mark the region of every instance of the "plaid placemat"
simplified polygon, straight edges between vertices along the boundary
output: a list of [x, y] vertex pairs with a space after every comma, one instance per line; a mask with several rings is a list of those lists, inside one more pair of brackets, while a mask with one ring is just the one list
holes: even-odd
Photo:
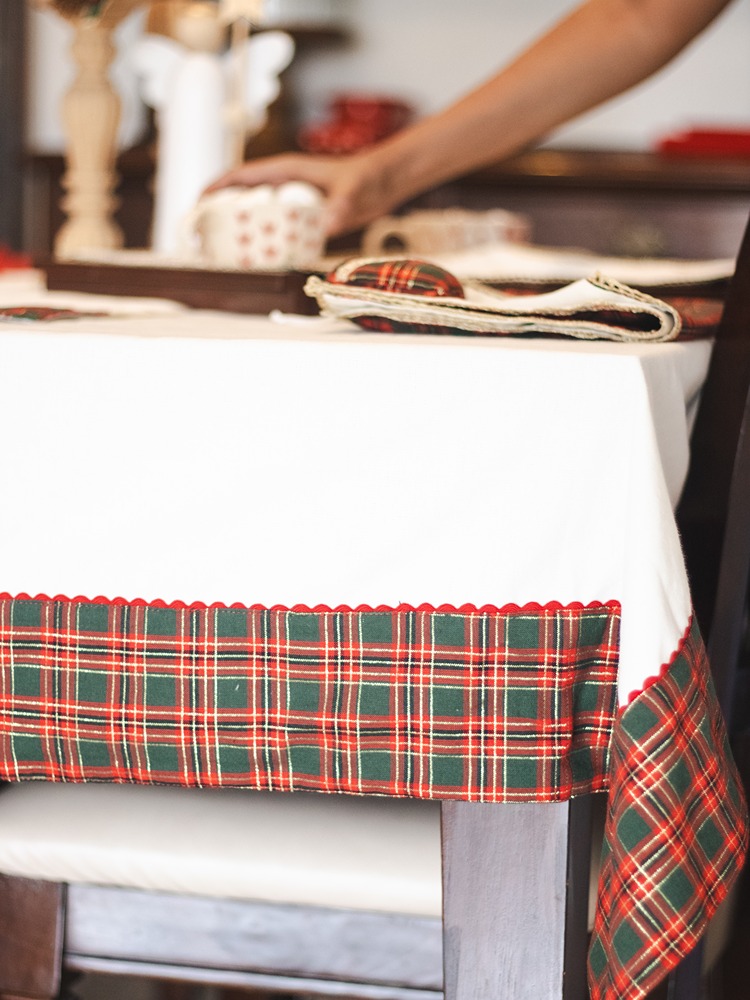
[[740, 779], [733, 762], [698, 628], [693, 624], [679, 653], [661, 678], [639, 695], [620, 716], [613, 735], [610, 790], [597, 913], [589, 960], [591, 1000], [641, 997], [651, 990], [695, 945], [740, 870], [747, 847], [747, 812]]
[[301, 789], [484, 801], [552, 801], [604, 785], [615, 700], [619, 621], [619, 605], [494, 609], [297, 610], [187, 607], [5, 597], [0, 600], [0, 778], [123, 781], [288, 790]]

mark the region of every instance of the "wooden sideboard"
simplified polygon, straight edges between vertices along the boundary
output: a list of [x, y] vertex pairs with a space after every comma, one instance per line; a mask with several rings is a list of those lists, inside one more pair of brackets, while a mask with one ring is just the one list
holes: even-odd
[[604, 254], [691, 257], [720, 257], [736, 255], [750, 208], [750, 159], [709, 159], [653, 153], [538, 149], [470, 175], [425, 197], [421, 204], [439, 206], [455, 203], [472, 208], [500, 207], [525, 214], [531, 222], [532, 238], [536, 243], [555, 246], [581, 246]]
[[[404, 209], [458, 206], [476, 209], [499, 207], [522, 213], [530, 219], [533, 241], [542, 245], [583, 247], [603, 254], [691, 257], [735, 256], [750, 209], [750, 160], [667, 156], [654, 153], [540, 149], [479, 171], [427, 193]], [[122, 153], [117, 164], [120, 176], [118, 221], [124, 229], [127, 247], [148, 246], [152, 201], [151, 191], [154, 166], [154, 142]], [[29, 206], [34, 221], [25, 227], [33, 236], [32, 252], [46, 256], [62, 217], [58, 204], [63, 166], [61, 157], [38, 156], [28, 158], [28, 175], [33, 204]], [[339, 241], [340, 247], [357, 246], [357, 238]]]
[[22, 140], [23, 132], [22, 112], [23, 102], [25, 9], [27, 0], [1, 0], [0, 5], [0, 243], [17, 250], [21, 248], [23, 237], [22, 201], [23, 187]]

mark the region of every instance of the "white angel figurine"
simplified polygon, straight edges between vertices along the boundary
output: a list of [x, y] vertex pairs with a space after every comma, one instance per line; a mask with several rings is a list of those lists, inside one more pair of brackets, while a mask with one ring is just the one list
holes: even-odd
[[246, 136], [256, 133], [265, 125], [267, 108], [280, 93], [279, 75], [290, 62], [295, 51], [292, 37], [280, 31], [268, 31], [254, 35], [242, 43], [242, 103], [238, 110], [236, 88], [238, 51], [225, 51], [225, 27], [216, 13], [216, 4], [188, 4], [183, 15], [174, 18], [174, 39], [148, 34], [134, 46], [132, 56], [144, 101], [156, 110], [158, 139], [152, 248], [163, 255], [179, 255], [181, 244], [181, 227], [206, 185], [232, 166], [232, 136], [236, 131], [239, 110]]

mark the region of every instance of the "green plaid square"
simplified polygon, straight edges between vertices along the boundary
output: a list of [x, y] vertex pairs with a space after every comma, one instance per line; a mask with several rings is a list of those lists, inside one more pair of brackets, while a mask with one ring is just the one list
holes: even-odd
[[95, 604], [82, 604], [78, 606], [76, 626], [82, 632], [106, 633], [109, 628], [109, 606], [102, 604]]
[[42, 688], [42, 668], [36, 664], [30, 663], [18, 662], [16, 669], [13, 674], [13, 689], [16, 696], [35, 698], [40, 696]]
[[216, 609], [215, 614], [215, 633], [218, 638], [223, 639], [243, 639], [247, 637], [247, 615], [242, 611], [235, 609]]

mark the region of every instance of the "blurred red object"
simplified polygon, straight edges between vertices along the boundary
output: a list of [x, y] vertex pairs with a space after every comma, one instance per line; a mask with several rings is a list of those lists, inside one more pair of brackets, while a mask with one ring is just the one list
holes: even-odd
[[658, 152], [669, 155], [692, 156], [750, 158], [750, 130], [740, 129], [693, 129], [666, 136], [657, 142], [656, 147]]
[[337, 97], [330, 104], [330, 118], [324, 122], [303, 127], [298, 136], [299, 147], [308, 152], [333, 154], [350, 153], [373, 144], [397, 131], [407, 123], [412, 114], [412, 109], [407, 103], [393, 98], [376, 95], [343, 94]]
[[0, 244], [0, 271], [7, 269], [23, 269], [32, 267], [31, 257], [29, 255], [12, 250], [4, 245]]

